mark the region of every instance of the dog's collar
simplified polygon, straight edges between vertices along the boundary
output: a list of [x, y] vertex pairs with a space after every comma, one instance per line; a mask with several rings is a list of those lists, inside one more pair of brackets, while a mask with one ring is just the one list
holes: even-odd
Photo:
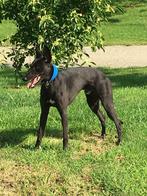
[[52, 66], [53, 70], [52, 75], [50, 79], [50, 81], [51, 81], [55, 80], [58, 75], [58, 69], [56, 65], [54, 64], [52, 64]]
[[[45, 87], [48, 88], [51, 83], [55, 80], [58, 75], [58, 69], [56, 65], [54, 64], [52, 64], [52, 75], [50, 79], [48, 80], [44, 80], [43, 83], [45, 83]], [[50, 64], [49, 65], [50, 67]]]

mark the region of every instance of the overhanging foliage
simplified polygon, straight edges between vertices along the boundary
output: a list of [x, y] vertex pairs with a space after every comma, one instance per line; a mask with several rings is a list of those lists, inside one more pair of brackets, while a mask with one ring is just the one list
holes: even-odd
[[91, 46], [94, 51], [97, 48], [102, 48], [103, 41], [103, 37], [99, 29], [99, 25], [102, 21], [106, 20], [110, 13], [115, 12], [111, 6], [111, 1], [107, 0], [77, 0], [73, 1], [69, 0], [8, 0], [2, 0], [0, 10], [1, 16], [0, 14], [1, 19], [7, 19], [14, 20], [17, 26], [17, 33], [10, 38], [10, 42], [15, 48], [11, 54], [13, 57], [14, 63], [14, 67], [21, 67], [24, 62], [26, 56], [34, 54], [36, 46], [42, 47], [47, 42], [49, 47], [53, 54], [53, 59], [55, 63], [60, 64], [68, 65], [72, 64], [76, 62], [78, 58], [82, 56], [83, 47], [87, 45]]

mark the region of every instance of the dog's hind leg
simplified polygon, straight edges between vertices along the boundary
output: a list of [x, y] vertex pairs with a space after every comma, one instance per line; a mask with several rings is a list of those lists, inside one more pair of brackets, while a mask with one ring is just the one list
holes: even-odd
[[92, 111], [93, 112], [95, 113], [100, 121], [102, 129], [101, 132], [101, 136], [104, 140], [104, 138], [106, 134], [105, 118], [102, 112], [100, 111], [99, 106], [99, 99], [95, 91], [91, 91], [88, 95], [85, 90], [86, 99], [87, 97], [87, 102], [89, 106]]
[[116, 112], [114, 108], [112, 92], [111, 82], [107, 79], [106, 78], [105, 82], [102, 83], [100, 87], [98, 87], [99, 92], [99, 96], [103, 106], [106, 111], [108, 116], [115, 124], [117, 130], [118, 138], [117, 144], [121, 144], [120, 143], [122, 139], [122, 126], [121, 128], [122, 121], [118, 119], [117, 114], [116, 116]]
[[50, 108], [46, 101], [45, 100], [41, 100], [41, 108], [40, 123], [39, 128], [37, 134], [37, 140], [35, 146], [35, 148], [39, 148], [41, 144], [42, 138], [44, 136], [44, 132], [46, 124], [49, 111], [49, 107]]
[[122, 130], [121, 126], [122, 122], [118, 119], [115, 111], [113, 103], [108, 100], [108, 97], [106, 97], [102, 99], [102, 104], [104, 107], [106, 111], [109, 118], [113, 121], [114, 121], [117, 131], [118, 137], [117, 145], [118, 143], [119, 145], [122, 139]]

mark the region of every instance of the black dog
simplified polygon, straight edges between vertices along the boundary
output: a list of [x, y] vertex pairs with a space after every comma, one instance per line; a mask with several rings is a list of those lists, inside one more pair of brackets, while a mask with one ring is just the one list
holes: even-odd
[[88, 68], [69, 68], [60, 72], [57, 77], [52, 80], [54, 70], [54, 66], [50, 63], [52, 58], [49, 50], [46, 46], [41, 54], [41, 52], [36, 52], [36, 57], [26, 75], [24, 78], [25, 81], [30, 81], [27, 86], [30, 88], [34, 87], [40, 80], [42, 82], [41, 91], [40, 101], [41, 105], [41, 109], [40, 124], [37, 136], [37, 139], [35, 147], [37, 148], [40, 146], [44, 132], [49, 111], [50, 107], [53, 106], [57, 108], [60, 114], [62, 120], [63, 132], [63, 148], [65, 149], [68, 144], [68, 128], [67, 111], [67, 107], [81, 90], [84, 90], [87, 100], [87, 102], [90, 108], [97, 116], [101, 123], [102, 129], [101, 135], [103, 139], [106, 133], [105, 128], [105, 119], [103, 115], [99, 109], [100, 100], [109, 117], [115, 124], [117, 130], [118, 138], [117, 144], [121, 143], [122, 131], [121, 124], [123, 123], [118, 119], [114, 108], [112, 92], [112, 88], [110, 80], [100, 71], [96, 69], [87, 67]]

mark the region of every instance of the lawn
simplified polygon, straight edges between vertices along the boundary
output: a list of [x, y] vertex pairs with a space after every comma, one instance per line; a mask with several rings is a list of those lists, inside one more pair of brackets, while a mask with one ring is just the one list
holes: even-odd
[[146, 154], [147, 146], [147, 100], [147, 68], [121, 69], [102, 69], [111, 79], [113, 83], [114, 100], [117, 111], [120, 117], [124, 121], [123, 130], [123, 143], [119, 146], [115, 145], [116, 137], [115, 139], [116, 132], [113, 124], [108, 118], [107, 123], [107, 138], [103, 141], [98, 137], [100, 134], [100, 125], [96, 117], [92, 114], [87, 105], [83, 93], [79, 95], [69, 109], [69, 126], [70, 134], [69, 148], [66, 152], [62, 150], [62, 134], [59, 115], [54, 108], [51, 110], [47, 125], [46, 136], [44, 137], [41, 150], [34, 150], [34, 145], [36, 137], [35, 135], [38, 124], [40, 108], [39, 107], [39, 87], [29, 91], [21, 81], [21, 88], [15, 89], [15, 81], [13, 72], [9, 69], [4, 68], [0, 70], [0, 158], [0, 195], [94, 195], [117, 195], [122, 196], [126, 195], [133, 196], [143, 196], [147, 195], [147, 152]]
[[136, 45], [147, 44], [147, 38], [146, 34], [147, 30], [147, 2], [145, 3], [139, 4], [131, 6], [130, 7], [128, 3], [128, 6], [123, 8], [125, 12], [123, 14], [119, 14], [114, 16], [110, 18], [108, 23], [103, 24], [101, 27], [101, 29], [104, 35], [105, 41], [105, 45]]
[[[0, 22], [0, 41], [2, 41], [4, 39], [8, 38], [16, 32], [16, 27], [15, 23], [8, 20], [4, 20], [4, 22], [3, 20], [1, 24]], [[7, 42], [3, 44], [7, 46], [8, 44], [9, 46], [9, 41], [5, 41]]]

